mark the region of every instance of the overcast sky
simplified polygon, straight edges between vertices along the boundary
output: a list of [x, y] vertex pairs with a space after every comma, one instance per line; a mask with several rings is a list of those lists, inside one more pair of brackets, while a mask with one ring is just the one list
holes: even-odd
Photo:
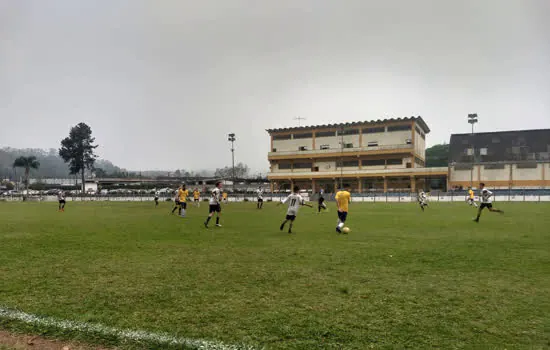
[[269, 138], [264, 129], [297, 125], [296, 116], [307, 118], [301, 123], [314, 124], [421, 115], [432, 129], [427, 144], [449, 141], [449, 134], [468, 131], [467, 113], [479, 113], [478, 131], [542, 128], [550, 128], [550, 0], [375, 0], [217, 0], [186, 1], [182, 0], [0, 0], [0, 146], [56, 148], [71, 126], [83, 121], [91, 126], [96, 137], [100, 156], [128, 169], [196, 169], [222, 167], [231, 163], [227, 132], [237, 133], [236, 160], [247, 163], [253, 170], [266, 172]]

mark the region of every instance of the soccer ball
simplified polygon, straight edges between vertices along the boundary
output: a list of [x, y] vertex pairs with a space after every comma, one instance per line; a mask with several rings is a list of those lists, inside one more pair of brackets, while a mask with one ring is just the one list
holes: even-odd
[[342, 230], [342, 232], [346, 234], [350, 232], [351, 231], [349, 227], [344, 227]]

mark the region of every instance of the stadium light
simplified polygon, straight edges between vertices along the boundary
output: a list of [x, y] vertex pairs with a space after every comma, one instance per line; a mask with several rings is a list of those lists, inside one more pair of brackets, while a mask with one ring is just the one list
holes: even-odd
[[228, 134], [228, 141], [231, 142], [232, 162], [232, 179], [233, 185], [232, 183], [233, 193], [235, 193], [235, 171], [234, 152], [234, 143], [236, 140], [235, 133], [232, 133]]
[[472, 165], [471, 170], [470, 187], [473, 188], [473, 176], [475, 161], [475, 151], [473, 142], [474, 134], [474, 125], [479, 122], [478, 121], [478, 117], [477, 113], [471, 113], [473, 114], [468, 114], [468, 123], [471, 124], [471, 142], [470, 146], [472, 151]]

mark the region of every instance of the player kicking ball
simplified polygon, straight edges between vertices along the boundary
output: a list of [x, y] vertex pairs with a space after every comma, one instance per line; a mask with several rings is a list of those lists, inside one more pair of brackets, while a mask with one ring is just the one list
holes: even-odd
[[481, 193], [481, 204], [479, 207], [477, 216], [474, 220], [475, 222], [479, 222], [479, 219], [484, 208], [489, 208], [487, 209], [491, 212], [497, 212], [501, 214], [505, 213], [501, 210], [493, 208], [492, 201], [492, 197], [493, 193], [487, 189], [486, 190], [485, 185], [484, 183], [480, 183]]
[[288, 232], [290, 235], [292, 232], [292, 228], [298, 211], [300, 206], [307, 206], [311, 208], [313, 207], [306, 203], [303, 197], [299, 193], [300, 190], [298, 186], [294, 186], [292, 195], [291, 194], [281, 202], [277, 205], [288, 203], [288, 207], [286, 217], [280, 226], [280, 230], [283, 231], [286, 223], [290, 221]]
[[346, 233], [346, 231], [343, 231], [349, 208], [349, 204], [351, 200], [351, 195], [348, 189], [344, 189], [337, 192], [335, 197], [338, 209], [338, 219], [336, 229], [337, 234], [342, 232]]
[[427, 197], [424, 191], [420, 191], [418, 195], [418, 201], [421, 209], [423, 212], [428, 205], [427, 198]]

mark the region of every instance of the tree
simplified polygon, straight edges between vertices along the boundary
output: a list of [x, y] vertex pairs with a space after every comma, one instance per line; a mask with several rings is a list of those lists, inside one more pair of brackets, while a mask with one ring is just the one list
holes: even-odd
[[69, 136], [61, 141], [61, 147], [59, 150], [60, 157], [67, 163], [69, 163], [70, 174], [74, 175], [80, 173], [82, 182], [82, 193], [85, 193], [85, 170], [87, 169], [92, 170], [97, 157], [94, 153], [94, 149], [99, 146], [92, 144], [96, 141], [92, 136], [92, 130], [86, 123], [79, 123], [79, 124], [71, 128]]
[[438, 144], [426, 149], [425, 153], [426, 157], [426, 167], [444, 167], [448, 166], [449, 150], [449, 144]]
[[13, 164], [13, 168], [24, 168], [24, 183], [26, 191], [22, 199], [25, 200], [28, 193], [29, 181], [29, 177], [31, 169], [37, 169], [40, 167], [40, 163], [35, 156], [30, 156], [26, 157], [24, 156], [16, 158]]
[[[228, 166], [225, 167], [216, 169], [214, 176], [225, 179], [232, 179], [233, 175], [233, 172], [232, 167]], [[239, 163], [235, 165], [235, 177], [238, 178], [245, 178], [248, 176], [249, 172], [249, 167], [243, 163]]]
[[99, 178], [103, 178], [107, 177], [107, 174], [103, 169], [99, 168], [95, 168], [94, 171], [96, 177]]

